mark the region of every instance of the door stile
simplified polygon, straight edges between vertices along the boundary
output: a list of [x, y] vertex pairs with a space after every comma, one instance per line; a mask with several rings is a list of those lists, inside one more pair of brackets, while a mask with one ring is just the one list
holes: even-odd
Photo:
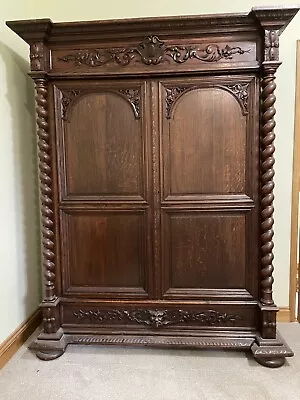
[[161, 274], [162, 274], [161, 265], [161, 203], [160, 162], [161, 164], [160, 158], [159, 125], [159, 97], [158, 82], [154, 81], [149, 82], [150, 99], [150, 105], [152, 149], [152, 183], [151, 206], [152, 210], [153, 254], [153, 269], [154, 291], [153, 289], [154, 299], [161, 299], [162, 295]]

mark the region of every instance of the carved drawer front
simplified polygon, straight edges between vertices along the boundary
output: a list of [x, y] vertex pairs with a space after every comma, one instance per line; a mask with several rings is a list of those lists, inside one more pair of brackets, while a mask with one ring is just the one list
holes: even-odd
[[221, 328], [236, 329], [243, 327], [255, 328], [256, 324], [257, 311], [255, 305], [242, 306], [226, 305], [214, 305], [206, 306], [202, 305], [194, 306], [184, 306], [183, 304], [179, 307], [168, 305], [147, 306], [143, 305], [123, 305], [123, 307], [103, 305], [75, 305], [65, 304], [63, 307], [63, 322], [64, 326], [80, 325], [91, 326], [97, 325], [103, 327], [103, 329], [113, 329], [119, 326], [126, 326], [126, 328], [134, 330], [155, 330], [159, 331], [179, 328], [196, 329], [208, 327], [215, 329], [223, 329]]
[[149, 271], [147, 265], [148, 250], [147, 239], [147, 210], [113, 210], [101, 211], [93, 210], [77, 211], [73, 210], [62, 212], [61, 227], [63, 236], [62, 241], [62, 254], [63, 286], [65, 295], [89, 295], [97, 297], [147, 297]]
[[147, 141], [144, 116], [145, 89], [143, 84], [137, 85], [137, 83], [125, 85], [118, 82], [113, 82], [106, 84], [86, 82], [69, 85], [61, 84], [59, 88], [55, 90], [57, 109], [60, 114], [58, 121], [58, 129], [59, 153], [61, 171], [60, 176], [61, 195], [63, 199], [79, 199], [145, 201], [147, 196], [146, 167], [146, 151]]

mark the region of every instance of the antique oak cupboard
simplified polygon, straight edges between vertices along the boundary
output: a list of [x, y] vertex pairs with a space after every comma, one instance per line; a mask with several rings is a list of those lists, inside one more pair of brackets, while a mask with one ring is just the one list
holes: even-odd
[[276, 306], [272, 298], [274, 135], [275, 72], [279, 66], [279, 35], [298, 11], [297, 7], [283, 8], [253, 8], [250, 13], [67, 23], [53, 23], [48, 19], [7, 22], [8, 26], [30, 44], [31, 76], [35, 83], [41, 202], [43, 267], [44, 272], [43, 331], [32, 345], [40, 359], [50, 360], [62, 355], [69, 343], [134, 345], [203, 348], [250, 349], [258, 362], [268, 367], [280, 367], [292, 352], [276, 331]]

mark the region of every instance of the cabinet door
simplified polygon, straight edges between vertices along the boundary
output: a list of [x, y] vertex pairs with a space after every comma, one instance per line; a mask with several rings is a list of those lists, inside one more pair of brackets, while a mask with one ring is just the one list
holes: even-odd
[[57, 122], [57, 141], [59, 173], [58, 177], [61, 224], [61, 251], [63, 291], [65, 295], [108, 297], [136, 297], [147, 298], [151, 292], [151, 277], [148, 266], [151, 261], [151, 234], [149, 221], [151, 214], [149, 207], [149, 181], [151, 177], [148, 154], [149, 142], [145, 114], [147, 89], [145, 82], [133, 81], [123, 81], [87, 82], [72, 81], [57, 84], [54, 91], [56, 104]]
[[204, 298], [209, 297], [250, 299], [257, 296], [256, 281], [258, 270], [257, 242], [258, 238], [257, 214], [258, 204], [258, 164], [252, 160], [258, 159], [258, 116], [254, 106], [257, 85], [254, 77], [249, 76], [241, 77], [223, 77], [176, 80], [167, 80], [159, 82], [160, 114], [161, 181], [162, 261], [162, 294], [164, 298]]

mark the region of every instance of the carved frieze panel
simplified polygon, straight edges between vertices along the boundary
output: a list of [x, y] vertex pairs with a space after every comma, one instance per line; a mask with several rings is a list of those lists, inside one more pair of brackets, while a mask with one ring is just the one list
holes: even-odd
[[124, 322], [129, 321], [157, 328], [173, 324], [188, 323], [196, 323], [200, 325], [207, 325], [211, 326], [216, 325], [233, 324], [242, 318], [237, 315], [222, 313], [212, 310], [197, 312], [182, 310], [157, 310], [159, 309], [149, 310], [138, 309], [136, 310], [88, 310], [86, 311], [80, 310], [72, 314], [78, 319], [83, 320], [94, 321], [102, 323], [108, 323], [114, 321], [122, 321]]
[[167, 45], [155, 35], [146, 37], [143, 41], [136, 46], [125, 48], [114, 48], [84, 49], [75, 51], [58, 58], [58, 60], [63, 62], [72, 63], [77, 66], [84, 65], [90, 67], [99, 67], [109, 63], [114, 63], [123, 66], [129, 65], [132, 61], [136, 62], [140, 62], [146, 65], [157, 65], [166, 62], [174, 62], [180, 64], [192, 59], [195, 59], [201, 62], [217, 62], [222, 59], [231, 60], [234, 55], [242, 55], [250, 52], [250, 49], [243, 49], [239, 46], [233, 47], [227, 44], [223, 47], [216, 44], [210, 44], [206, 46], [175, 45], [171, 46]]

